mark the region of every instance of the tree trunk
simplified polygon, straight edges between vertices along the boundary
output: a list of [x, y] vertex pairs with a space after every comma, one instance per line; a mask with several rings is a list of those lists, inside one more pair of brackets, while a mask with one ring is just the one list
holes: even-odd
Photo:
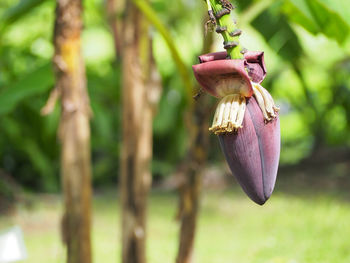
[[[186, 161], [186, 166], [184, 170], [184, 179], [182, 180], [183, 184], [179, 187], [180, 193], [180, 200], [178, 216], [181, 220], [180, 237], [178, 252], [176, 260], [177, 263], [188, 263], [192, 262], [192, 258], [193, 252], [197, 218], [199, 207], [201, 180], [201, 173], [207, 159], [208, 135], [208, 124], [209, 122], [211, 98], [206, 95], [201, 95], [195, 102], [190, 112], [191, 116], [191, 127], [188, 128], [192, 132], [191, 137], [192, 137], [190, 147]], [[210, 52], [213, 39], [212, 34], [208, 34], [204, 41], [202, 54]]]
[[188, 263], [192, 262], [192, 257], [194, 245], [194, 241], [196, 230], [196, 225], [199, 206], [201, 183], [201, 174], [207, 158], [208, 134], [208, 124], [209, 116], [208, 112], [209, 98], [208, 96], [201, 96], [194, 105], [194, 113], [193, 120], [196, 124], [194, 140], [189, 151], [188, 157], [185, 162], [189, 163], [185, 169], [184, 175], [185, 179], [183, 185], [180, 186], [180, 208], [179, 216], [181, 220], [180, 236], [180, 240], [176, 263]]
[[146, 221], [147, 201], [151, 180], [150, 164], [152, 156], [152, 124], [153, 114], [151, 104], [149, 100], [149, 81], [150, 69], [149, 65], [150, 59], [150, 45], [148, 28], [148, 24], [140, 13], [132, 3], [132, 1], [127, 1], [126, 6], [125, 19], [123, 23], [124, 33], [123, 40], [123, 120], [121, 170], [121, 181], [120, 185], [121, 189], [122, 209], [122, 263], [142, 263], [146, 262], [145, 240], [146, 238]]
[[119, 17], [123, 10], [125, 5], [125, 0], [107, 0], [106, 5], [107, 19], [109, 23], [112, 32], [114, 43], [114, 47], [117, 60], [117, 61], [122, 58], [122, 41], [123, 43], [122, 34], [123, 32], [122, 21]]
[[63, 240], [67, 247], [67, 263], [91, 263], [91, 243], [90, 236], [91, 214], [91, 174], [90, 151], [90, 131], [89, 122], [90, 114], [89, 100], [86, 87], [85, 67], [81, 53], [81, 42], [80, 38], [82, 26], [82, 5], [81, 0], [57, 0], [55, 28], [54, 35], [55, 54], [53, 60], [55, 69], [56, 79], [56, 90], [61, 96], [61, 117], [59, 131], [59, 137], [62, 143], [61, 154], [61, 172], [65, 206], [65, 210], [62, 222], [62, 232]]

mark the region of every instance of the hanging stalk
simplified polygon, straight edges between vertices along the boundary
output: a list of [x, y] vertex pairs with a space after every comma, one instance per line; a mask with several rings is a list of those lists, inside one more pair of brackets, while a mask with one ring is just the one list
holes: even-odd
[[[189, 114], [190, 122], [188, 122], [191, 127], [188, 127], [191, 132], [191, 141], [190, 146], [185, 163], [184, 176], [183, 184], [179, 186], [180, 198], [178, 213], [178, 217], [181, 222], [179, 244], [176, 262], [179, 263], [188, 263], [192, 262], [197, 221], [199, 210], [199, 206], [201, 187], [202, 176], [201, 175], [204, 167], [207, 160], [208, 132], [207, 124], [209, 120], [212, 101], [209, 96], [199, 96], [192, 105]], [[213, 35], [209, 33], [203, 42], [203, 53], [209, 53], [213, 42]], [[198, 84], [195, 89], [199, 90]]]
[[61, 143], [61, 174], [65, 207], [64, 215], [62, 221], [62, 230], [63, 240], [67, 248], [67, 263], [91, 263], [91, 243], [90, 236], [91, 214], [91, 174], [90, 151], [90, 133], [89, 120], [91, 114], [86, 86], [85, 68], [83, 59], [81, 53], [81, 42], [80, 38], [82, 26], [82, 5], [81, 0], [57, 0], [55, 25], [54, 32], [54, 40], [55, 52], [53, 62], [55, 70], [56, 80], [56, 87], [51, 94], [47, 104], [42, 111], [43, 114], [48, 114], [53, 108], [54, 102], [61, 95], [61, 115], [59, 131], [59, 136]]
[[122, 204], [122, 263], [142, 263], [146, 262], [146, 255], [145, 246], [146, 234], [147, 202], [148, 194], [151, 183], [151, 174], [150, 167], [152, 155], [152, 123], [154, 111], [159, 99], [159, 87], [160, 81], [154, 70], [154, 62], [152, 59], [151, 44], [149, 30], [149, 25], [144, 17], [132, 2], [128, 1], [126, 4], [126, 14], [124, 23], [123, 52], [123, 114], [121, 172], [121, 181], [120, 185]]
[[234, 59], [243, 59], [242, 48], [239, 42], [239, 36], [241, 35], [242, 31], [236, 27], [236, 22], [232, 22], [231, 11], [234, 7], [229, 0], [206, 0], [208, 8], [208, 12], [210, 17], [210, 22], [217, 25], [216, 28], [216, 32], [221, 34], [224, 40], [224, 47], [227, 51], [229, 58]]

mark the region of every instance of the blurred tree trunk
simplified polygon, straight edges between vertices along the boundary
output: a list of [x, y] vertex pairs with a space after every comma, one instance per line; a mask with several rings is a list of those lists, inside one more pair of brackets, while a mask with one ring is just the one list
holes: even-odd
[[145, 240], [146, 240], [146, 225], [147, 203], [148, 194], [151, 183], [151, 174], [150, 167], [152, 155], [152, 124], [154, 108], [158, 101], [159, 96], [153, 96], [159, 88], [160, 80], [154, 77], [154, 62], [152, 59], [149, 26], [145, 19], [131, 1], [127, 1], [126, 6], [125, 19], [123, 22], [124, 33], [123, 38], [123, 120], [121, 170], [121, 181], [120, 185], [122, 202], [122, 263], [142, 263], [146, 262]]
[[122, 43], [123, 45], [122, 32], [123, 29], [122, 24], [122, 19], [118, 18], [121, 17], [122, 10], [124, 10], [125, 4], [125, 0], [107, 0], [106, 5], [107, 19], [111, 29], [114, 41], [114, 44], [115, 52], [117, 60], [121, 59], [122, 57]]
[[63, 240], [67, 247], [67, 262], [72, 263], [91, 263], [91, 243], [90, 236], [91, 214], [90, 208], [91, 196], [90, 132], [89, 121], [91, 114], [86, 86], [85, 68], [83, 59], [81, 53], [81, 42], [80, 37], [83, 24], [82, 19], [82, 5], [81, 0], [57, 0], [55, 28], [54, 33], [54, 42], [55, 48], [54, 63], [56, 78], [56, 87], [54, 92], [59, 93], [61, 97], [61, 117], [59, 131], [59, 136], [62, 144], [61, 153], [61, 171], [65, 205], [65, 210], [62, 222], [62, 232]]
[[[211, 105], [211, 98], [205, 94], [197, 98], [191, 109], [190, 114], [189, 129], [191, 132], [191, 142], [187, 157], [185, 161], [184, 176], [183, 180], [179, 180], [183, 183], [179, 186], [180, 194], [180, 198], [178, 216], [181, 220], [180, 237], [178, 252], [176, 262], [179, 263], [188, 263], [192, 262], [192, 256], [193, 252], [197, 218], [199, 207], [201, 184], [201, 174], [207, 159], [208, 137], [208, 127]], [[213, 40], [213, 34], [209, 34], [204, 38], [202, 54], [210, 52]], [[196, 89], [200, 90], [198, 84]]]

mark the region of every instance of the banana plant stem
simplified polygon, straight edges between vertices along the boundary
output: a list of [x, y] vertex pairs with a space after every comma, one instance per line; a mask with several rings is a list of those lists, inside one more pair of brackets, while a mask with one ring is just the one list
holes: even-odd
[[243, 59], [244, 57], [242, 53], [242, 48], [239, 42], [239, 37], [241, 34], [241, 30], [238, 29], [236, 24], [233, 20], [231, 16], [231, 11], [233, 8], [228, 0], [206, 0], [208, 7], [208, 12], [214, 16], [216, 20], [216, 32], [221, 34], [224, 40], [224, 47], [227, 51], [229, 58], [234, 59]]

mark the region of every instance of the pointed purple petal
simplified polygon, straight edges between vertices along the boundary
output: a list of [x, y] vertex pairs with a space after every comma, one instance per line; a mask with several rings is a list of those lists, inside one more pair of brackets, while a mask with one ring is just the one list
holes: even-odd
[[233, 133], [223, 135], [219, 135], [220, 144], [230, 168], [241, 186], [248, 196], [255, 202], [261, 205], [265, 203], [272, 193], [275, 183], [278, 165], [280, 149], [280, 141], [279, 122], [278, 117], [273, 121], [265, 124], [263, 116], [259, 107], [254, 97], [251, 97], [248, 102], [242, 128], [238, 130], [237, 134]]
[[264, 52], [253, 51], [249, 51], [244, 54], [245, 59], [247, 60], [248, 66], [248, 73], [253, 82], [260, 83], [263, 81], [267, 73], [265, 64], [264, 59]]
[[249, 103], [252, 99], [247, 103], [247, 109], [250, 113], [255, 129], [258, 138], [261, 160], [263, 172], [264, 193], [267, 200], [271, 195], [275, 184], [277, 173], [279, 161], [280, 153], [280, 128], [279, 117], [276, 118], [268, 123], [264, 123], [263, 119], [263, 115], [257, 103]]

